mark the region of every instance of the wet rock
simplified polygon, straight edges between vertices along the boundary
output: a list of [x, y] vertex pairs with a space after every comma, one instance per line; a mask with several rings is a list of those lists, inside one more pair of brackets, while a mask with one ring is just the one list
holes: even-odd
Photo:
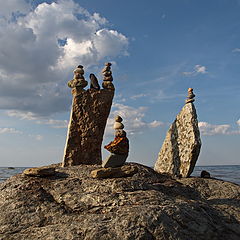
[[113, 178], [126, 177], [133, 176], [137, 171], [137, 167], [126, 165], [125, 166], [113, 168], [112, 167], [106, 168], [102, 168], [94, 170], [91, 173], [91, 177], [96, 178]]
[[52, 176], [56, 174], [55, 169], [56, 168], [50, 167], [37, 167], [33, 168], [29, 168], [24, 170], [23, 173], [25, 175], [30, 176], [43, 177]]
[[210, 178], [211, 177], [209, 172], [208, 172], [204, 170], [202, 171], [201, 172], [201, 176], [200, 174], [201, 178]]
[[201, 146], [200, 134], [198, 124], [197, 116], [195, 107], [193, 103], [188, 103], [184, 105], [181, 111], [177, 116], [176, 119], [170, 127], [167, 133], [166, 137], [159, 153], [158, 158], [156, 162], [154, 168], [156, 172], [162, 173], [166, 173], [178, 177], [189, 177], [193, 170], [199, 155]]
[[90, 173], [100, 167], [96, 165], [81, 165], [62, 168], [56, 165], [56, 171], [66, 177], [60, 177], [31, 178], [22, 174], [14, 176], [0, 184], [0, 239], [7, 240], [57, 239], [61, 240], [72, 239], [86, 240], [93, 239], [115, 240], [148, 239], [164, 240], [169, 239], [187, 240], [191, 239], [204, 240], [217, 240], [221, 239], [236, 240], [240, 238], [240, 186], [235, 184], [214, 179], [196, 178], [183, 178], [177, 181], [168, 176], [157, 173], [153, 169], [137, 164], [132, 163], [127, 165], [137, 167], [137, 171], [133, 176], [119, 178], [93, 179]]

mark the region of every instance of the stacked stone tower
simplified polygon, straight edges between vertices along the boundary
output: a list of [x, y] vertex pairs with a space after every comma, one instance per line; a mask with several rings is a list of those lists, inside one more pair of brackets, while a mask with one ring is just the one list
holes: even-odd
[[113, 64], [109, 63], [105, 63], [105, 66], [102, 71], [103, 77], [104, 75], [102, 86], [105, 89], [109, 89], [114, 90], [114, 86], [112, 82], [113, 80], [111, 68], [111, 65]]
[[[106, 81], [108, 87], [99, 90], [93, 88], [85, 90], [84, 88], [88, 84], [84, 77], [84, 73], [83, 66], [79, 65], [74, 71], [74, 79], [68, 82], [68, 86], [72, 89], [73, 100], [66, 142], [63, 159], [63, 167], [68, 166], [84, 164], [101, 164], [102, 160], [101, 149], [104, 131], [106, 126], [107, 119], [109, 115], [114, 95], [114, 88], [112, 81], [111, 69], [108, 68], [112, 65], [109, 62], [105, 69], [111, 72], [104, 74], [109, 76], [103, 81]], [[109, 88], [109, 80], [111, 84]]]

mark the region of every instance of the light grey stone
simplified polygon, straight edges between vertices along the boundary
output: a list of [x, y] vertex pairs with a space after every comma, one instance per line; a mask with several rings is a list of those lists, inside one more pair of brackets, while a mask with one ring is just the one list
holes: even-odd
[[125, 163], [128, 156], [128, 154], [121, 155], [112, 153], [103, 161], [102, 166], [103, 168], [114, 167], [119, 167], [123, 165], [125, 164], [123, 163]]
[[166, 173], [174, 176], [181, 177], [189, 177], [193, 170], [199, 155], [201, 146], [200, 134], [198, 124], [196, 110], [193, 103], [188, 103], [184, 105], [181, 111], [177, 116], [175, 121], [170, 127], [168, 131], [154, 167], [154, 170], [160, 173]]

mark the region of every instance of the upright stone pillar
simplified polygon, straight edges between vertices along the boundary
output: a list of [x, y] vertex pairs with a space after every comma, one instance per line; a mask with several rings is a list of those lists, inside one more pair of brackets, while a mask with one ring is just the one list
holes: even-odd
[[70, 166], [84, 164], [102, 164], [101, 148], [104, 132], [106, 125], [107, 119], [109, 115], [111, 108], [112, 102], [114, 95], [114, 89], [103, 89], [99, 90], [93, 89], [84, 90], [79, 82], [83, 82], [84, 77], [83, 76], [84, 71], [81, 67], [81, 71], [77, 68], [74, 72], [74, 79], [68, 82], [68, 86], [72, 88], [72, 93], [73, 97], [72, 108], [68, 129], [68, 131], [64, 153], [63, 162], [62, 166]]
[[188, 177], [192, 172], [194, 168], [200, 152], [201, 146], [200, 132], [199, 132], [197, 116], [195, 107], [193, 103], [194, 99], [193, 89], [189, 87], [188, 92], [188, 96], [185, 102], [185, 105], [177, 116], [175, 120], [170, 127], [167, 134], [160, 151], [156, 162], [154, 168], [154, 170], [160, 173], [166, 173], [178, 177]]

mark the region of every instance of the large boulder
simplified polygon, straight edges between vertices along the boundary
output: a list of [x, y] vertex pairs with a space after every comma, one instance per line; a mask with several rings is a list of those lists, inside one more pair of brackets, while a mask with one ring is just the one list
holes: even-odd
[[167, 132], [166, 137], [159, 153], [158, 158], [154, 166], [154, 170], [160, 173], [166, 173], [178, 177], [188, 177], [192, 172], [194, 168], [199, 155], [201, 146], [200, 133], [199, 131], [196, 110], [193, 103], [189, 102], [191, 103], [186, 103]]
[[72, 109], [69, 124], [67, 138], [64, 152], [63, 163], [63, 167], [68, 166], [84, 164], [101, 164], [102, 162], [101, 148], [102, 144], [103, 136], [106, 124], [111, 108], [112, 102], [114, 95], [114, 90], [102, 89], [101, 90], [89, 89], [87, 91], [76, 88], [72, 89], [73, 98]]
[[240, 238], [240, 207], [239, 203], [240, 197], [240, 185], [213, 179], [197, 178], [184, 178], [178, 181], [156, 172], [152, 169], [138, 164], [128, 164], [138, 170], [133, 176], [119, 178], [95, 179], [90, 176], [91, 172], [100, 167], [96, 165], [82, 165], [62, 168], [56, 165], [56, 176], [42, 178], [32, 177], [21, 174], [14, 176], [0, 184], [0, 240], [40, 240], [51, 239], [68, 240], [72, 239], [87, 240], [91, 239], [108, 240], [154, 239], [158, 240], [171, 239], [187, 240], [191, 239], [206, 240], [217, 240], [221, 239], [236, 240]]

